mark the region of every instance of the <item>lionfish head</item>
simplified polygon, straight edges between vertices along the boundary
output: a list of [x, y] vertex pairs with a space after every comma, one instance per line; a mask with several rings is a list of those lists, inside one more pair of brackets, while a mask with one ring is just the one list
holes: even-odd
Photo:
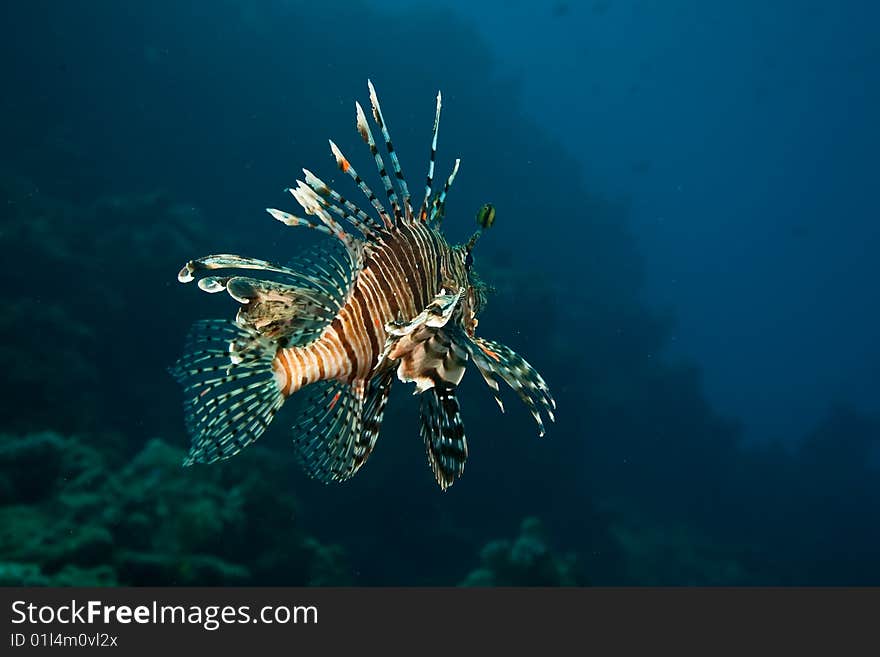
[[456, 250], [461, 260], [461, 266], [464, 273], [464, 286], [467, 290], [466, 298], [470, 300], [470, 305], [474, 315], [478, 315], [486, 305], [488, 294], [494, 290], [479, 276], [474, 267], [474, 248], [483, 231], [481, 230], [474, 234], [466, 244], [459, 246]]

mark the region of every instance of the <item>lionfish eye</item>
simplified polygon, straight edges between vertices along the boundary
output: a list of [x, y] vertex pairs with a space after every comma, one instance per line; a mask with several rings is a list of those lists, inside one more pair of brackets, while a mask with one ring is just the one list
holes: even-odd
[[466, 255], [465, 262], [465, 266], [468, 270], [472, 267], [474, 260], [472, 253], [472, 252], [468, 251]]

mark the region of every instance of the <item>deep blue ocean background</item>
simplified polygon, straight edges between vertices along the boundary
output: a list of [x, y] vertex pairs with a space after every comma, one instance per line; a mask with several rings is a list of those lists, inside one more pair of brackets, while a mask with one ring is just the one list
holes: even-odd
[[[0, 584], [728, 585], [880, 585], [880, 294], [880, 167], [880, 9], [875, 2], [787, 0], [710, 3], [695, 0], [437, 1], [162, 0], [151, 2], [2, 2], [0, 126], [0, 247], [4, 256], [0, 348], [4, 371], [0, 412]], [[354, 125], [354, 100], [368, 103], [366, 79], [374, 81], [405, 172], [417, 191], [426, 165], [436, 91], [443, 91], [437, 178], [463, 158], [443, 224], [451, 241], [465, 241], [483, 202], [497, 206], [497, 225], [478, 245], [476, 268], [495, 289], [478, 331], [521, 352], [545, 376], [558, 401], [558, 422], [539, 440], [529, 414], [511, 392], [503, 416], [473, 370], [459, 393], [471, 451], [464, 477], [443, 494], [433, 481], [418, 434], [417, 404], [406, 385], [395, 386], [375, 455], [351, 482], [327, 487], [305, 477], [292, 460], [288, 414], [246, 452], [222, 464], [184, 469], [179, 464], [187, 446], [179, 389], [168, 372], [194, 319], [233, 316], [235, 302], [177, 284], [176, 271], [190, 258], [223, 251], [283, 261], [314, 241], [313, 235], [277, 224], [262, 209], [294, 206], [283, 192], [307, 167], [354, 199], [354, 186], [336, 170], [326, 139], [333, 138], [377, 189], [379, 185]]]

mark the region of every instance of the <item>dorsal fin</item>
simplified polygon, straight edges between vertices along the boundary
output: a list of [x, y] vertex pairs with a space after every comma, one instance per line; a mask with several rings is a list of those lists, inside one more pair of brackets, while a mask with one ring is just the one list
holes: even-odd
[[[352, 223], [365, 237], [373, 239], [378, 237], [377, 231], [383, 227], [355, 204], [342, 196], [317, 177], [307, 169], [303, 169], [307, 184], [318, 194], [323, 197], [327, 208]], [[334, 203], [341, 204], [345, 209], [339, 207]]]
[[368, 87], [374, 119], [379, 127], [382, 133], [392, 166], [401, 194], [404, 206], [403, 211], [406, 219], [409, 220], [412, 216], [411, 198], [402, 169], [392, 143], [391, 136], [382, 112], [378, 97], [372, 82], [368, 79]]
[[329, 143], [339, 169], [350, 176], [377, 212], [386, 229], [392, 228], [394, 224], [387, 211], [370, 188], [363, 180], [335, 143], [331, 139]]
[[447, 195], [454, 181], [459, 169], [460, 159], [456, 159], [452, 171], [446, 181], [443, 190], [435, 199], [432, 205], [428, 221], [432, 222], [443, 216], [445, 209], [445, 203]]
[[425, 196], [419, 210], [418, 216], [421, 221], [426, 221], [428, 218], [428, 211], [431, 198], [436, 155], [440, 115], [441, 112], [442, 98], [440, 91], [438, 91], [436, 101], [435, 120], [434, 118], [431, 146], [426, 181]]
[[357, 128], [363, 139], [367, 143], [374, 158], [379, 175], [381, 179], [394, 214], [396, 223], [400, 224], [403, 220], [403, 213], [392, 183], [385, 167], [384, 162], [379, 152], [361, 106], [359, 102], [356, 102]]

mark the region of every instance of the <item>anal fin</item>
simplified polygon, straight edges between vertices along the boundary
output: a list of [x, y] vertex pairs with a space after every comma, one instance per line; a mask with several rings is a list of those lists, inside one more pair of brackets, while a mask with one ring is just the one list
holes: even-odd
[[365, 390], [364, 382], [357, 380], [351, 383], [335, 380], [324, 380], [307, 387], [303, 393], [306, 397], [306, 406], [299, 421], [294, 425], [294, 442], [301, 465], [309, 476], [325, 483], [350, 479], [364, 459], [363, 450], [355, 449], [361, 437]]
[[394, 376], [394, 370], [388, 369], [371, 379], [366, 391], [362, 417], [362, 427], [360, 437], [356, 440], [354, 450], [354, 473], [358, 470], [368, 459], [374, 448], [380, 431]]

